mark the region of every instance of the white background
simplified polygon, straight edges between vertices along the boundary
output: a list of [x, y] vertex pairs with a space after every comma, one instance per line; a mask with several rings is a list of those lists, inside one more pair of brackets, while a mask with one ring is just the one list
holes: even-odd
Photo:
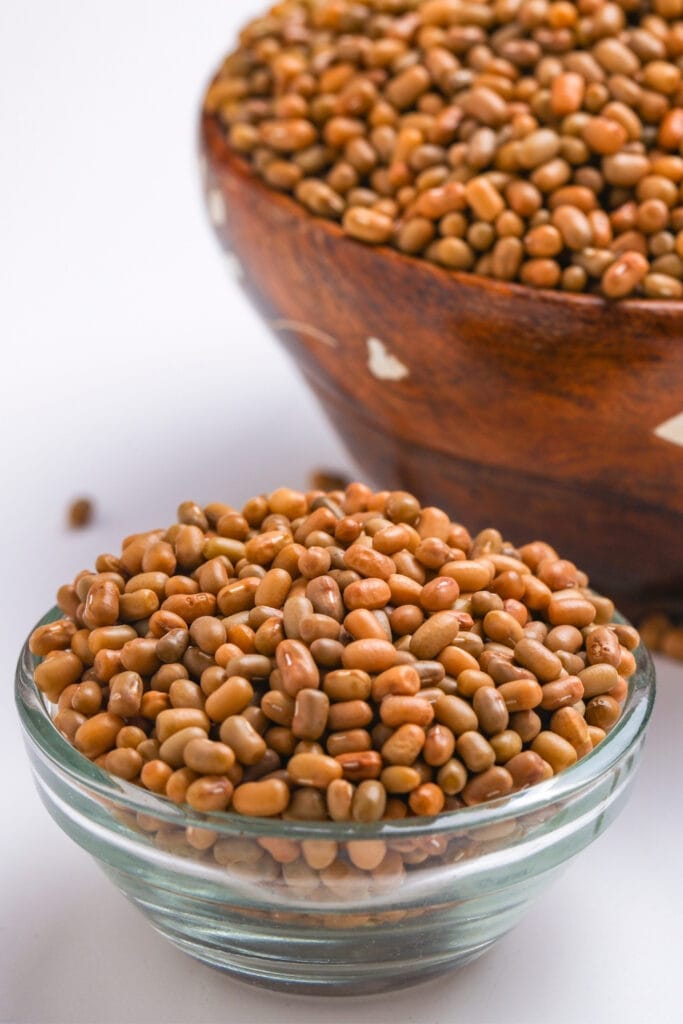
[[[660, 660], [659, 700], [640, 777], [632, 801], [612, 830], [579, 858], [515, 931], [475, 965], [406, 993], [361, 1000], [288, 998], [243, 986], [186, 958], [161, 939], [52, 822], [34, 794], [11, 700], [12, 670], [21, 640], [52, 601], [56, 587], [132, 530], [168, 523], [183, 498], [234, 500], [286, 483], [303, 486], [312, 467], [350, 468], [347, 458], [298, 376], [232, 282], [203, 215], [195, 154], [196, 117], [203, 84], [245, 18], [259, 11], [261, 1], [103, 0], [1, 0], [0, 9], [0, 412], [2, 551], [0, 790], [0, 1021], [134, 1024], [379, 1022], [544, 1023], [680, 1021], [682, 874], [681, 756], [683, 669]], [[80, 492], [95, 497], [97, 524], [80, 534], [65, 530], [65, 507]]]

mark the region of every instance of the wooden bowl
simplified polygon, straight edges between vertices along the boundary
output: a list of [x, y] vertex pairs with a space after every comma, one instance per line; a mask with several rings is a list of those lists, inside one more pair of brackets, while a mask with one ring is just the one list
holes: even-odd
[[208, 206], [217, 234], [251, 299], [297, 362], [358, 464], [382, 487], [408, 489], [427, 501], [443, 505], [472, 529], [494, 524], [516, 543], [544, 537], [590, 573], [593, 584], [614, 596], [623, 611], [634, 616], [651, 607], [683, 610], [683, 303], [643, 300], [610, 304], [597, 297], [536, 290], [439, 268], [386, 247], [372, 248], [347, 238], [337, 224], [313, 217], [291, 198], [268, 187], [227, 144], [215, 118], [205, 114], [201, 128]]

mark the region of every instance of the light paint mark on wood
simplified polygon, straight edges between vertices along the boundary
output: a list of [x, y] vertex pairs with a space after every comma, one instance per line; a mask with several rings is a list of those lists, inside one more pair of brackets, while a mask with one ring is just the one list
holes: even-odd
[[673, 444], [683, 447], [683, 411], [677, 415], [661, 424], [654, 432], [657, 436]]
[[210, 219], [215, 226], [220, 227], [226, 223], [226, 210], [223, 196], [218, 188], [210, 188], [207, 192], [207, 206]]
[[410, 377], [410, 369], [390, 352], [384, 342], [374, 336], [367, 339], [368, 365], [371, 373], [379, 380], [397, 382]]
[[332, 348], [338, 348], [338, 342], [333, 336], [326, 332], [304, 322], [294, 320], [282, 319], [271, 321], [270, 325], [275, 331], [307, 335], [314, 340]]

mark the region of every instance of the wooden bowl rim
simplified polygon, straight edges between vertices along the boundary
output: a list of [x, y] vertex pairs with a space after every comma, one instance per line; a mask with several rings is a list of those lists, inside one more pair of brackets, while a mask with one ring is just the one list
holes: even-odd
[[683, 317], [683, 300], [665, 300], [641, 298], [611, 301], [593, 294], [563, 292], [556, 289], [537, 289], [517, 283], [505, 282], [468, 272], [449, 270], [385, 245], [369, 245], [356, 240], [346, 234], [338, 223], [322, 217], [316, 217], [288, 194], [274, 189], [258, 176], [250, 163], [229, 145], [216, 115], [203, 112], [201, 124], [201, 132], [204, 151], [209, 153], [213, 159], [219, 158], [225, 168], [239, 178], [249, 187], [262, 194], [292, 217], [313, 226], [338, 242], [361, 246], [368, 252], [373, 252], [382, 260], [389, 260], [402, 269], [414, 271], [417, 265], [441, 284], [450, 281], [464, 288], [486, 293], [496, 300], [516, 298], [532, 304], [541, 300], [566, 308], [581, 307], [598, 312], [617, 310], [629, 313], [646, 314], [662, 320], [670, 320]]

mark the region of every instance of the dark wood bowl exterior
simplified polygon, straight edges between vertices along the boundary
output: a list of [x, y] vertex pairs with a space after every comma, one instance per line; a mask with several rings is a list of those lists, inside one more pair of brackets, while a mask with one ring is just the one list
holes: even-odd
[[594, 584], [615, 596], [624, 612], [635, 615], [652, 606], [683, 609], [683, 428], [678, 443], [654, 433], [663, 424], [683, 412], [683, 303], [642, 300], [611, 304], [596, 297], [544, 292], [444, 270], [387, 248], [372, 248], [346, 238], [338, 225], [311, 216], [292, 199], [265, 186], [243, 159], [230, 150], [215, 119], [205, 115], [201, 133], [209, 205], [220, 241], [242, 270], [244, 288], [295, 360], [359, 465], [382, 487], [402, 487], [446, 508], [473, 529], [495, 524], [517, 543], [542, 536], [588, 571]]

